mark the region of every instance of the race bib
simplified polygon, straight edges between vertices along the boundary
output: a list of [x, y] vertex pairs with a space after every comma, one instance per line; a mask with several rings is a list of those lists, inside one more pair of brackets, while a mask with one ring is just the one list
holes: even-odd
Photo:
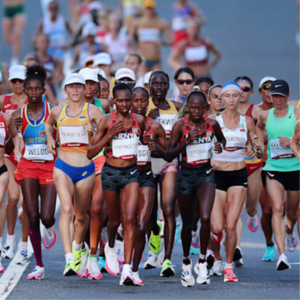
[[60, 126], [59, 128], [60, 140], [61, 146], [66, 147], [66, 146], [71, 147], [78, 147], [80, 146], [89, 144], [89, 140], [88, 133], [87, 131], [84, 131], [82, 126]]
[[269, 142], [271, 153], [271, 158], [274, 159], [287, 158], [291, 158], [295, 156], [292, 151], [289, 145], [285, 147], [282, 147], [279, 140], [270, 140]]
[[6, 133], [5, 128], [0, 128], [0, 145], [3, 146], [5, 145]]
[[156, 121], [160, 123], [164, 129], [166, 133], [167, 136], [171, 134], [172, 129], [177, 119], [177, 115], [173, 114], [162, 114], [156, 118]]
[[117, 158], [127, 159], [128, 160], [132, 159], [137, 156], [139, 138], [136, 135], [135, 137], [114, 139], [112, 141], [112, 146], [113, 156]]
[[206, 161], [210, 159], [211, 158], [211, 154], [212, 148], [213, 147], [211, 143], [208, 143], [204, 144], [194, 144], [188, 145], [186, 148], [187, 158], [187, 162], [189, 163], [193, 163], [197, 162], [200, 163], [200, 161]]
[[150, 162], [151, 152], [149, 149], [148, 145], [138, 145], [138, 149], [137, 164], [140, 166], [146, 165], [148, 161], [149, 162]]
[[53, 161], [54, 158], [52, 153], [48, 153], [46, 144], [39, 144], [27, 145], [26, 143], [25, 147], [25, 151], [23, 157], [28, 160], [33, 161]]
[[246, 132], [234, 131], [230, 131], [226, 132], [223, 132], [224, 135], [226, 139], [226, 148], [225, 146], [224, 150], [231, 152], [242, 149], [244, 149], [247, 141], [247, 136]]

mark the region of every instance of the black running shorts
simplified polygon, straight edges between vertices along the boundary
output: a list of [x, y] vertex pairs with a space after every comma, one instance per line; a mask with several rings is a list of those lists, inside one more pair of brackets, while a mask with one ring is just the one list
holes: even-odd
[[227, 191], [230, 187], [237, 186], [242, 186], [246, 188], [248, 187], [248, 184], [247, 169], [245, 168], [242, 169], [233, 171], [215, 171], [216, 179], [216, 187], [218, 190]]
[[269, 171], [263, 170], [261, 174], [263, 185], [266, 186], [266, 176], [270, 177], [269, 178], [269, 179], [273, 179], [281, 183], [283, 186], [285, 190], [294, 191], [298, 191], [300, 188], [300, 182], [299, 184], [300, 176], [300, 172], [298, 171], [284, 172], [273, 171]]

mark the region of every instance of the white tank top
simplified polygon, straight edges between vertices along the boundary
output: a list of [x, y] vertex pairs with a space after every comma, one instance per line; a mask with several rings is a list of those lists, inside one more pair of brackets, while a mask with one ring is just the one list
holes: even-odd
[[65, 45], [66, 41], [66, 35], [67, 31], [66, 29], [65, 20], [62, 16], [58, 16], [56, 21], [52, 22], [49, 16], [46, 16], [43, 21], [43, 33], [48, 35], [49, 36], [50, 44], [50, 48], [60, 48]]
[[107, 52], [110, 53], [111, 56], [114, 64], [124, 64], [124, 60], [127, 53], [128, 53], [127, 40], [125, 35], [121, 33], [120, 33], [117, 40], [112, 40], [111, 34], [107, 34], [104, 38], [104, 42], [107, 48]]
[[236, 129], [232, 130], [228, 129], [225, 125], [221, 114], [217, 114], [217, 118], [216, 119], [220, 125], [221, 129], [226, 140], [226, 146], [223, 150], [222, 153], [218, 154], [213, 150], [213, 154], [212, 159], [216, 161], [235, 162], [244, 161], [244, 149], [246, 145], [247, 139], [247, 129], [246, 120], [244, 115], [240, 114], [240, 121], [239, 125]]
[[141, 42], [159, 42], [160, 40], [160, 30], [157, 28], [142, 28], [138, 29], [138, 40]]

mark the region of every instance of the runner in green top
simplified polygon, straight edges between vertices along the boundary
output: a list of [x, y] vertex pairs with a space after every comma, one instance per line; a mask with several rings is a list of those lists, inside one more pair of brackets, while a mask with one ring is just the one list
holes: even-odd
[[[300, 108], [289, 106], [287, 102], [289, 95], [289, 85], [283, 80], [274, 80], [271, 85], [270, 94], [275, 107], [267, 111], [263, 111], [260, 115], [259, 121], [257, 125], [257, 133], [262, 143], [264, 138], [264, 130], [266, 130], [268, 137], [268, 149], [267, 147], [268, 158], [262, 173], [263, 184], [266, 185], [267, 192], [271, 200], [273, 213], [272, 216], [272, 226], [275, 238], [280, 255], [277, 264], [277, 270], [282, 270], [291, 268], [285, 253], [285, 241], [284, 237], [286, 232], [286, 243], [289, 251], [295, 251], [297, 244], [297, 240], [293, 233], [293, 228], [297, 220], [297, 212], [299, 204], [299, 171], [300, 169], [298, 161], [290, 147], [291, 139], [293, 135], [296, 122], [300, 119]], [[283, 217], [285, 207], [284, 200], [285, 189], [287, 192], [286, 215], [287, 219], [286, 231], [285, 227]]]

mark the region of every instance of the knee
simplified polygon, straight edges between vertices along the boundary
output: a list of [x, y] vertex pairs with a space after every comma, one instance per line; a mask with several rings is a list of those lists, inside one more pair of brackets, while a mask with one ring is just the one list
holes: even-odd
[[43, 225], [47, 228], [51, 227], [54, 223], [54, 217], [52, 216], [47, 215], [45, 216], [41, 216], [41, 218]]
[[205, 215], [201, 216], [201, 224], [203, 225], [207, 225], [205, 226], [210, 225], [210, 216], [208, 215]]
[[253, 216], [257, 213], [257, 211], [256, 207], [250, 206], [252, 207], [247, 207], [247, 211], [248, 215]]
[[168, 206], [164, 206], [163, 210], [164, 218], [167, 219], [174, 219], [175, 221], [175, 209], [170, 205], [166, 205]]
[[101, 217], [102, 213], [102, 211], [101, 206], [92, 206], [91, 209], [91, 217], [93, 218], [97, 218]]
[[271, 217], [272, 213], [272, 211], [271, 207], [263, 207], [262, 210], [262, 215], [266, 217]]
[[281, 203], [274, 203], [272, 209], [273, 213], [282, 214], [283, 214], [284, 210], [284, 205]]
[[135, 226], [136, 224], [136, 216], [134, 215], [128, 215], [124, 218], [124, 222], [123, 226], [124, 228], [128, 226]]
[[61, 205], [61, 216], [64, 218], [72, 220], [73, 214], [73, 210], [74, 212], [72, 205], [64, 204], [65, 205]]
[[108, 225], [111, 227], [116, 228], [118, 228], [119, 224], [120, 226], [120, 221], [116, 219], [117, 220], [109, 219]]
[[194, 226], [193, 227], [193, 222], [191, 221], [187, 222], [183, 222], [182, 227], [182, 231], [185, 232], [190, 232], [192, 231]]
[[14, 193], [8, 196], [8, 205], [11, 206], [17, 206], [19, 201], [19, 195], [18, 193]]
[[228, 235], [232, 235], [230, 234], [236, 233], [236, 224], [231, 223], [227, 223], [225, 226], [226, 234]]
[[76, 222], [83, 223], [85, 223], [88, 218], [88, 214], [86, 213], [77, 213], [75, 216]]
[[39, 218], [38, 214], [33, 213], [29, 215], [28, 216], [29, 228], [32, 230], [38, 230], [39, 226]]

